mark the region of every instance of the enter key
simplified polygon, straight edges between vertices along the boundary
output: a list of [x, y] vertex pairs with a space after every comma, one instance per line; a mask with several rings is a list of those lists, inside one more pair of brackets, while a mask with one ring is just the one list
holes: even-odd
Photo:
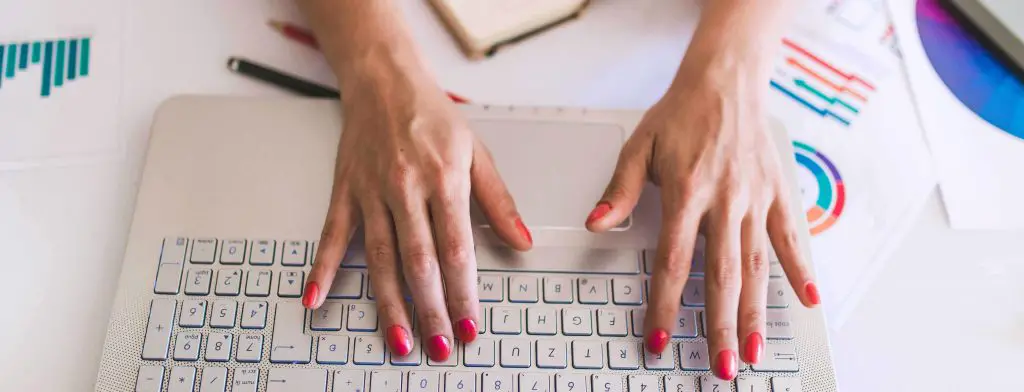
[[298, 302], [283, 302], [276, 305], [270, 359], [274, 363], [309, 363], [311, 356], [312, 337], [304, 334], [305, 310]]

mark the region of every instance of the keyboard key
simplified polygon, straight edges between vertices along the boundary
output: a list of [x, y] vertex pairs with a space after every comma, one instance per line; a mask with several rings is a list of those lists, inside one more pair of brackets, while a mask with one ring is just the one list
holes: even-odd
[[674, 338], [693, 338], [697, 337], [697, 314], [694, 309], [680, 308], [678, 315], [677, 313], [676, 321], [673, 326], [672, 334]]
[[160, 264], [173, 263], [182, 264], [185, 259], [186, 250], [188, 239], [184, 237], [166, 237], [163, 240], [159, 262]]
[[176, 300], [167, 298], [159, 298], [151, 301], [151, 306], [143, 345], [142, 358], [146, 360], [163, 360], [167, 359], [169, 346], [176, 306]]
[[220, 256], [220, 263], [228, 265], [242, 264], [244, 259], [246, 244], [246, 240], [242, 239], [231, 239], [223, 241]]
[[464, 365], [471, 367], [493, 367], [495, 364], [495, 339], [479, 338], [474, 341], [464, 346]]
[[196, 368], [192, 367], [178, 366], [174, 366], [171, 371], [168, 384], [167, 392], [193, 392], [195, 384]]
[[210, 292], [210, 288], [212, 276], [212, 270], [208, 269], [190, 269], [187, 275], [185, 289], [185, 294], [190, 295], [208, 295]]
[[327, 335], [321, 335], [318, 340], [317, 357], [317, 362], [321, 364], [346, 364], [348, 361], [349, 338], [347, 336]]
[[551, 392], [550, 383], [550, 378], [548, 374], [540, 373], [522, 373], [519, 377], [519, 392]]
[[772, 392], [801, 392], [802, 390], [801, 384], [799, 378], [783, 377], [772, 377], [771, 382], [772, 388]]
[[263, 346], [263, 335], [240, 335], [239, 340], [238, 347], [236, 351], [236, 360], [239, 362], [260, 362], [262, 358]]
[[413, 343], [412, 348], [408, 354], [404, 356], [399, 356], [391, 355], [390, 360], [392, 365], [401, 366], [418, 366], [422, 364], [422, 352], [419, 338], [415, 337], [412, 341]]
[[445, 392], [476, 392], [476, 374], [471, 372], [457, 371], [450, 371], [445, 373]]
[[615, 304], [626, 305], [638, 305], [642, 304], [643, 293], [642, 290], [642, 283], [639, 279], [627, 278], [616, 278], [612, 280], [613, 290], [613, 301]]
[[362, 295], [363, 273], [357, 270], [347, 269], [342, 268], [336, 271], [332, 284], [328, 293], [327, 298], [334, 299], [359, 299]]
[[556, 311], [552, 308], [545, 308], [529, 307], [527, 310], [527, 333], [531, 335], [554, 335], [557, 333], [556, 322]]
[[740, 375], [736, 377], [737, 392], [768, 392], [768, 389], [766, 379], [756, 376]]
[[537, 341], [536, 346], [536, 359], [537, 367], [542, 368], [565, 369], [567, 366], [567, 360], [566, 343], [560, 340], [542, 339]]
[[253, 242], [252, 249], [250, 253], [249, 263], [252, 265], [273, 265], [276, 248], [276, 241], [272, 240], [255, 240]]
[[296, 298], [301, 296], [303, 290], [302, 286], [304, 279], [304, 271], [299, 271], [290, 270], [288, 271], [281, 271], [279, 278], [278, 296], [289, 298]]
[[789, 305], [787, 282], [783, 279], [769, 279], [767, 304], [768, 308], [785, 308]]
[[174, 262], [172, 263], [163, 263], [159, 264], [156, 280], [154, 286], [154, 292], [158, 294], [168, 294], [170, 295], [177, 294], [179, 290], [181, 277], [183, 269], [181, 262]]
[[268, 307], [266, 302], [260, 302], [248, 301], [243, 304], [241, 323], [241, 328], [248, 329], [261, 329], [266, 327], [267, 309]]
[[722, 380], [717, 377], [713, 375], [705, 375], [700, 377], [701, 391], [731, 391], [731, 382]]
[[325, 302], [320, 308], [313, 310], [311, 320], [311, 329], [319, 331], [341, 331], [344, 306], [343, 304], [334, 302]]
[[673, 370], [675, 367], [675, 348], [670, 345], [661, 353], [657, 354], [653, 354], [644, 349], [644, 365], [647, 370]]
[[478, 294], [480, 302], [502, 302], [504, 298], [504, 280], [502, 277], [494, 275], [478, 275]]
[[643, 256], [644, 272], [648, 275], [652, 275], [654, 272], [657, 253], [657, 249], [645, 249], [642, 254]]
[[483, 373], [482, 378], [482, 392], [513, 392], [514, 389], [513, 385], [514, 379], [513, 373], [504, 371], [488, 371]]
[[664, 380], [665, 392], [697, 392], [696, 385], [696, 380], [693, 376], [673, 375], [666, 375]]
[[358, 336], [354, 338], [354, 348], [353, 363], [359, 365], [382, 365], [384, 362], [385, 352], [385, 348], [383, 339], [376, 336]]
[[194, 361], [198, 360], [202, 336], [199, 332], [181, 332], [177, 334], [173, 359], [180, 361]]
[[691, 263], [691, 267], [690, 274], [694, 274], [701, 275], [705, 274], [706, 268], [706, 255], [704, 249], [696, 249], [693, 256]]
[[679, 345], [679, 357], [682, 370], [686, 370], [705, 371], [710, 370], [709, 364], [708, 349], [706, 343], [702, 342], [681, 342]]
[[500, 342], [500, 363], [502, 367], [513, 368], [526, 368], [531, 366], [531, 341], [523, 339], [502, 339]]
[[644, 332], [644, 327], [645, 308], [631, 310], [632, 319], [633, 335], [637, 337], [642, 337]]
[[608, 341], [609, 368], [616, 370], [634, 370], [639, 369], [639, 343], [628, 341]]
[[340, 371], [335, 371], [334, 384], [332, 392], [364, 392], [365, 378], [365, 372], [362, 370], [338, 370]]
[[135, 392], [161, 392], [163, 383], [164, 369], [162, 366], [150, 365], [145, 366], [141, 366], [138, 373], [135, 388]]
[[235, 322], [237, 307], [237, 303], [233, 300], [216, 300], [213, 304], [213, 310], [210, 321], [210, 326], [216, 328], [232, 328], [235, 326]]
[[580, 278], [578, 286], [579, 293], [578, 294], [579, 302], [583, 304], [608, 304], [608, 280], [603, 278]]
[[785, 275], [784, 271], [781, 265], [781, 263], [777, 262], [771, 262], [769, 269], [769, 276], [773, 278], [780, 277], [784, 277]]
[[327, 371], [320, 369], [275, 368], [270, 368], [267, 378], [267, 387], [266, 392], [322, 392], [326, 390], [327, 386]]
[[395, 370], [376, 370], [371, 372], [370, 379], [370, 385], [369, 392], [402, 392], [402, 372]]
[[590, 390], [587, 385], [586, 375], [575, 373], [559, 373], [555, 375], [555, 392], [587, 392]]
[[179, 326], [189, 328], [198, 328], [204, 325], [206, 310], [206, 301], [200, 300], [187, 300], [182, 303], [181, 313], [179, 319]]
[[574, 368], [579, 369], [602, 369], [604, 363], [603, 354], [604, 348], [602, 342], [598, 341], [581, 341], [577, 340], [572, 342], [572, 363]]
[[410, 371], [408, 375], [408, 385], [407, 392], [439, 392], [439, 373], [435, 371]]
[[690, 306], [704, 306], [705, 302], [705, 292], [704, 294], [705, 287], [703, 278], [690, 278], [684, 286], [683, 299], [683, 305]]
[[289, 266], [301, 266], [305, 265], [306, 257], [306, 241], [297, 241], [293, 240], [284, 242], [282, 253], [282, 265]]
[[205, 367], [202, 372], [202, 378], [200, 382], [200, 392], [226, 392], [227, 376], [227, 368], [221, 367]]
[[217, 282], [215, 289], [215, 294], [219, 296], [236, 296], [240, 294], [240, 290], [242, 277], [242, 272], [238, 269], [225, 269], [218, 271]]
[[281, 302], [276, 305], [270, 359], [272, 363], [310, 363], [312, 337], [304, 333], [305, 317], [306, 309], [298, 302]]
[[491, 334], [522, 334], [521, 317], [521, 309], [518, 307], [493, 307], [491, 311]]
[[623, 392], [622, 381], [622, 376], [615, 374], [592, 374], [593, 390], [595, 392]]
[[544, 301], [548, 303], [561, 304], [565, 304], [572, 303], [573, 299], [572, 280], [566, 277], [544, 277]]
[[193, 264], [212, 264], [215, 258], [217, 241], [215, 238], [198, 238], [193, 241], [193, 245], [190, 260]]
[[[658, 392], [660, 387], [661, 381], [659, 377], [654, 375], [629, 375], [627, 380], [628, 392]], [[672, 391], [665, 391], [668, 392], [674, 392]], [[724, 392], [728, 391], [720, 391]]]
[[519, 276], [513, 276], [509, 278], [510, 282], [509, 287], [509, 302], [518, 303], [535, 303], [539, 301], [539, 298], [537, 286], [537, 280], [535, 277]]
[[788, 311], [783, 309], [768, 309], [766, 313], [766, 339], [793, 339], [794, 336]]
[[791, 344], [780, 344], [766, 343], [765, 350], [762, 359], [759, 363], [752, 365], [752, 370], [757, 371], [795, 372], [799, 371], [799, 363], [797, 359], [795, 345]]
[[258, 368], [236, 368], [234, 371], [234, 378], [232, 382], [232, 387], [231, 392], [257, 392], [257, 388], [259, 384], [259, 379], [260, 373]]
[[208, 338], [205, 360], [209, 362], [225, 362], [229, 360], [231, 355], [232, 341], [232, 335], [227, 333], [211, 333]]
[[628, 335], [627, 326], [628, 322], [625, 309], [607, 308], [609, 309], [599, 309], [597, 312], [597, 327], [598, 335], [605, 336], [624, 337]]
[[563, 334], [570, 336], [588, 336], [593, 334], [591, 318], [591, 310], [586, 308], [574, 309], [562, 309], [562, 324]]
[[347, 329], [350, 331], [362, 331], [369, 332], [376, 331], [378, 323], [376, 309], [373, 304], [359, 303], [361, 304], [350, 304], [348, 307], [348, 318]]
[[269, 296], [272, 282], [272, 272], [269, 270], [262, 269], [260, 270], [251, 270], [248, 274], [245, 292], [246, 296], [255, 297], [264, 297]]

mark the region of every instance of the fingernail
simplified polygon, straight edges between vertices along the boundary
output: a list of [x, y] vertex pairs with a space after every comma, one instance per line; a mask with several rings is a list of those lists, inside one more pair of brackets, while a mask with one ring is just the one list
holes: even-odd
[[735, 378], [737, 371], [737, 366], [736, 354], [731, 350], [722, 350], [716, 358], [715, 365], [715, 372], [716, 376], [723, 380], [729, 381]]
[[601, 218], [605, 216], [611, 209], [611, 205], [607, 202], [600, 202], [592, 211], [589, 215], [586, 223], [589, 224], [596, 220]]
[[814, 282], [809, 281], [805, 285], [805, 293], [808, 299], [811, 303], [815, 305], [819, 305], [821, 301], [817, 286]]
[[531, 244], [533, 243], [532, 236], [530, 232], [523, 222], [521, 218], [517, 218], [515, 223], [517, 228], [522, 236]]
[[408, 355], [412, 349], [412, 341], [410, 338], [409, 334], [405, 328], [399, 325], [393, 325], [387, 329], [387, 339], [388, 343], [392, 348], [392, 350], [395, 355], [402, 356]]
[[470, 318], [466, 318], [456, 323], [455, 329], [456, 337], [465, 343], [470, 343], [477, 337], [478, 333], [476, 322]]
[[429, 356], [433, 361], [442, 362], [447, 360], [451, 353], [451, 345], [448, 339], [442, 335], [437, 335], [429, 339], [427, 347]]
[[669, 341], [669, 335], [667, 331], [663, 329], [653, 329], [650, 333], [646, 340], [647, 350], [652, 353], [660, 353], [664, 351]]
[[313, 309], [319, 296], [319, 286], [315, 281], [311, 281], [306, 284], [305, 290], [305, 294], [303, 295], [302, 302], [303, 306], [309, 309]]
[[754, 332], [749, 334], [745, 344], [744, 355], [744, 361], [749, 364], [754, 364], [758, 363], [762, 355], [764, 344], [763, 336], [758, 332]]

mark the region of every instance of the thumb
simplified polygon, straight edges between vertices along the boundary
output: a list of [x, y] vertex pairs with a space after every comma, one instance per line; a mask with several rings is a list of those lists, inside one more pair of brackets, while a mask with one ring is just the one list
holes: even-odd
[[470, 171], [470, 175], [472, 194], [497, 236], [514, 249], [522, 251], [530, 249], [533, 241], [530, 231], [524, 224], [512, 198], [498, 172], [489, 151], [478, 139], [474, 147], [473, 162]]
[[602, 232], [613, 228], [622, 222], [630, 215], [640, 198], [647, 175], [648, 159], [650, 148], [643, 138], [631, 138], [626, 144], [621, 151], [615, 171], [602, 197], [588, 216], [586, 222], [587, 229], [593, 232]]

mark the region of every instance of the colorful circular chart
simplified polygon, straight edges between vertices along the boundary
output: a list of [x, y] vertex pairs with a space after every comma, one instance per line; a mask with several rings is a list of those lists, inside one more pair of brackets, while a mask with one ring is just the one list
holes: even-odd
[[807, 207], [806, 216], [812, 235], [820, 234], [833, 226], [842, 214], [845, 203], [845, 189], [841, 176], [832, 162], [824, 155], [805, 143], [793, 141], [796, 160], [800, 167], [799, 178], [800, 188], [804, 202]]
[[916, 4], [916, 18], [921, 42], [928, 58], [942, 81], [963, 104], [988, 123], [1014, 136], [1024, 139], [1024, 86], [1013, 74], [964, 29], [960, 26], [958, 21], [936, 0], [918, 0]]

